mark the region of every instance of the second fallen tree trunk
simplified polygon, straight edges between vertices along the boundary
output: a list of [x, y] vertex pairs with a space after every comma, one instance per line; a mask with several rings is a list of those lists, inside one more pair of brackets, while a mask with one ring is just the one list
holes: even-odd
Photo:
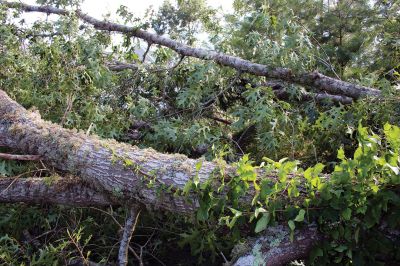
[[87, 186], [77, 179], [65, 178], [59, 179], [61, 180], [48, 181], [42, 178], [0, 178], [0, 203], [15, 203], [38, 204], [44, 203], [47, 204], [58, 204], [76, 207], [99, 206], [107, 206], [116, 204], [116, 202], [110, 199], [107, 195]]
[[[45, 161], [56, 168], [70, 173], [77, 176], [100, 191], [105, 192], [118, 198], [122, 201], [133, 200], [148, 206], [169, 210], [179, 213], [192, 212], [199, 206], [195, 198], [191, 203], [184, 198], [173, 194], [178, 189], [182, 189], [188, 181], [196, 177], [202, 182], [206, 182], [218, 165], [212, 162], [202, 162], [201, 170], [195, 171], [199, 160], [190, 159], [183, 155], [175, 154], [165, 154], [159, 153], [152, 149], [144, 149], [110, 140], [102, 140], [95, 136], [89, 136], [75, 130], [64, 129], [58, 125], [42, 120], [39, 115], [28, 111], [9, 97], [4, 91], [0, 91], [0, 134], [4, 145], [24, 153], [38, 155]], [[154, 188], [148, 185], [153, 182]]]

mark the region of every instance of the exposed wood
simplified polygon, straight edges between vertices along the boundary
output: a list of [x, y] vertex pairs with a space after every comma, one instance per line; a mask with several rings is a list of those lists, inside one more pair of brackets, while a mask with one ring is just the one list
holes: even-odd
[[347, 96], [356, 99], [366, 96], [380, 96], [380, 91], [376, 89], [354, 84], [344, 81], [326, 76], [320, 73], [316, 72], [296, 73], [290, 69], [279, 67], [271, 67], [253, 62], [237, 57], [201, 48], [195, 48], [168, 38], [133, 27], [110, 22], [97, 19], [86, 14], [79, 10], [71, 11], [50, 6], [37, 6], [14, 2], [0, 0], [0, 3], [10, 8], [16, 8], [28, 12], [39, 12], [66, 16], [75, 13], [77, 17], [87, 23], [93, 25], [96, 29], [101, 30], [117, 32], [142, 39], [152, 44], [157, 44], [172, 49], [182, 56], [194, 57], [204, 60], [211, 60], [220, 65], [230, 67], [242, 72], [265, 77], [275, 79], [308, 87], [312, 87], [317, 90], [326, 92], [330, 94]]

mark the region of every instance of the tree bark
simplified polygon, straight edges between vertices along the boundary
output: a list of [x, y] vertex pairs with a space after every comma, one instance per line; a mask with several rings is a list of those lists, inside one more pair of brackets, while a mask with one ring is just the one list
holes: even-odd
[[79, 10], [72, 11], [48, 6], [37, 6], [14, 2], [0, 0], [0, 3], [10, 8], [14, 8], [22, 10], [26, 12], [40, 12], [50, 14], [55, 14], [65, 16], [75, 13], [78, 18], [92, 25], [99, 30], [112, 31], [139, 38], [153, 44], [157, 44], [172, 49], [182, 56], [194, 57], [204, 60], [211, 60], [220, 65], [230, 67], [242, 72], [258, 76], [262, 76], [308, 87], [312, 87], [318, 90], [326, 92], [330, 94], [347, 96], [356, 99], [366, 96], [380, 96], [379, 90], [347, 82], [329, 77], [317, 72], [301, 73], [296, 73], [290, 69], [281, 67], [271, 67], [253, 62], [237, 57], [210, 50], [199, 48], [195, 48], [168, 38], [133, 27], [105, 21], [99, 20], [88, 15]]
[[14, 154], [0, 153], [0, 159], [13, 160], [29, 161], [33, 161], [40, 160], [40, 156], [36, 155], [22, 155]]
[[[337, 104], [341, 103], [342, 104], [349, 104], [353, 103], [353, 99], [349, 97], [340, 95], [333, 95], [325, 93], [314, 93], [304, 92], [299, 95], [299, 99], [297, 99], [301, 102], [306, 101], [314, 101], [320, 103], [327, 102], [331, 102]], [[281, 100], [287, 100], [290, 98], [290, 94], [284, 89], [280, 89], [278, 90], [273, 90], [274, 93], [277, 98]]]
[[63, 179], [45, 182], [47, 180], [40, 178], [0, 178], [0, 203], [6, 203], [49, 204], [59, 204], [76, 207], [95, 206], [105, 206], [114, 205], [118, 204], [105, 194], [100, 193], [96, 190], [91, 188], [80, 181], [76, 178], [72, 179], [65, 178]]
[[[191, 201], [186, 198], [174, 194], [175, 189], [182, 189], [188, 181], [193, 179], [197, 175], [201, 183], [209, 179], [217, 167], [216, 163], [204, 161], [200, 170], [196, 174], [196, 164], [200, 161], [191, 159], [183, 155], [175, 154], [165, 154], [159, 153], [152, 149], [142, 149], [112, 140], [102, 140], [95, 136], [87, 136], [82, 132], [64, 129], [58, 125], [43, 121], [37, 113], [29, 112], [10, 98], [5, 92], [0, 90], [0, 134], [4, 145], [24, 153], [38, 155], [50, 165], [58, 169], [80, 177], [89, 184], [94, 186], [98, 190], [112, 195], [123, 201], [137, 201], [149, 207], [159, 208], [180, 213], [192, 212], [199, 206], [195, 196]], [[149, 186], [150, 182], [154, 182], [154, 187]]]
[[287, 227], [280, 225], [274, 227], [270, 227], [266, 229], [262, 236], [248, 242], [244, 246], [240, 244], [234, 248], [232, 252], [234, 257], [230, 265], [239, 266], [250, 266], [259, 265], [272, 266], [285, 265], [295, 260], [307, 258], [310, 252], [314, 246], [323, 240], [323, 236], [318, 232], [317, 228], [313, 226], [309, 226], [294, 232], [293, 241], [290, 238], [290, 231]]
[[129, 215], [126, 220], [120, 245], [118, 254], [119, 266], [126, 266], [128, 263], [128, 254], [129, 244], [131, 240], [133, 233], [135, 229], [139, 213], [135, 207], [132, 207], [130, 210]]

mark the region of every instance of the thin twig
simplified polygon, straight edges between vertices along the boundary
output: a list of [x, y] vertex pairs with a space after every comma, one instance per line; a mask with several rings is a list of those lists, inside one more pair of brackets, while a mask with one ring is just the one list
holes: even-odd
[[152, 44], [151, 42], [148, 42], [148, 45], [146, 50], [143, 55], [142, 61], [140, 62], [144, 63], [147, 55], [149, 51]]
[[224, 260], [227, 265], [229, 262], [221, 250], [220, 253], [220, 254]]
[[81, 248], [79, 244], [79, 243], [76, 242], [73, 235], [72, 236], [70, 232], [67, 228], [67, 233], [71, 241], [78, 251], [80, 255], [84, 265], [89, 265], [89, 261], [85, 257]]
[[202, 104], [200, 106], [207, 107], [212, 103], [220, 96], [235, 84], [235, 83], [241, 75], [242, 73], [242, 71], [237, 71], [237, 73], [233, 80], [223, 89], [216, 95], [206, 102]]
[[119, 227], [121, 229], [123, 229], [123, 227], [112, 214], [105, 211], [101, 209], [94, 207], [90, 207], [90, 209], [93, 209], [101, 212], [110, 216], [113, 220]]
[[132, 253], [139, 262], [139, 265], [142, 266], [143, 264], [141, 257], [141, 256], [138, 255], [134, 249], [130, 246], [128, 246], [129, 251], [133, 252]]
[[63, 116], [61, 120], [60, 125], [63, 126], [66, 120], [69, 113], [71, 112], [73, 105], [74, 100], [75, 100], [73, 95], [69, 94], [68, 96], [67, 94], [67, 106]]

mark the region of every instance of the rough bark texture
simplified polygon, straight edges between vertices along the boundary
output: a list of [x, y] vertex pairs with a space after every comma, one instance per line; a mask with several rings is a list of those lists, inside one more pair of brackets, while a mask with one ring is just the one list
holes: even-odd
[[[344, 104], [351, 104], [353, 101], [353, 99], [349, 97], [345, 96], [337, 95], [333, 95], [325, 93], [312, 93], [304, 92], [306, 93], [301, 93], [298, 100], [301, 101], [313, 101], [321, 103], [326, 102], [330, 102], [330, 101], [337, 104], [339, 103]], [[284, 89], [280, 89], [278, 90], [273, 90], [274, 93], [277, 98], [281, 100], [287, 100], [290, 98], [290, 94]]]
[[9, 178], [0, 178], [0, 203], [16, 203], [39, 204], [43, 203], [48, 204], [59, 204], [78, 207], [91, 206], [105, 206], [114, 205], [117, 204], [104, 194], [100, 193], [94, 189], [91, 188], [76, 179], [62, 179], [49, 182], [41, 178], [25, 178], [21, 179]]
[[1, 159], [12, 160], [30, 161], [40, 160], [40, 156], [36, 155], [22, 155], [14, 154], [0, 153], [0, 157]]
[[233, 260], [231, 265], [238, 266], [253, 266], [264, 265], [268, 266], [277, 265], [285, 265], [294, 260], [307, 258], [309, 253], [315, 245], [323, 239], [321, 235], [318, 232], [316, 227], [307, 227], [301, 230], [295, 230], [293, 241], [290, 240], [290, 231], [287, 227], [280, 225], [277, 226], [267, 228], [264, 234], [255, 240], [243, 245], [236, 246], [233, 252], [238, 258]]
[[[198, 160], [190, 159], [183, 155], [175, 154], [165, 154], [159, 153], [152, 149], [140, 149], [134, 146], [119, 143], [113, 140], [101, 140], [94, 136], [86, 136], [86, 134], [71, 130], [64, 129], [57, 125], [42, 120], [38, 114], [30, 112], [8, 97], [5, 92], [0, 91], [0, 134], [3, 139], [3, 144], [16, 150], [26, 153], [40, 155], [42, 159], [58, 169], [68, 172], [80, 177], [88, 183], [95, 186], [98, 190], [106, 192], [122, 200], [134, 200], [149, 206], [179, 212], [191, 212], [199, 206], [196, 200], [190, 201], [182, 197], [172, 195], [175, 189], [182, 189], [188, 181], [196, 176], [196, 164]], [[202, 183], [212, 176], [212, 172], [216, 169], [217, 165], [211, 162], [203, 162], [200, 170], [197, 174]], [[154, 180], [154, 187], [148, 187], [150, 180]], [[168, 192], [168, 187], [173, 189]]]
[[137, 217], [138, 213], [137, 214], [136, 208], [132, 207], [130, 210], [129, 216], [126, 220], [123, 233], [121, 240], [121, 241], [118, 254], [119, 266], [126, 266], [128, 263], [128, 252], [129, 244], [131, 240], [133, 233], [135, 229]]
[[0, 0], [0, 3], [10, 8], [16, 8], [28, 12], [40, 12], [49, 14], [68, 15], [75, 13], [80, 19], [92, 25], [98, 30], [102, 30], [118, 32], [145, 40], [150, 44], [157, 44], [171, 49], [183, 56], [193, 57], [205, 60], [211, 60], [220, 65], [230, 67], [242, 72], [264, 77], [271, 78], [314, 88], [331, 94], [347, 96], [356, 99], [365, 96], [376, 96], [380, 95], [380, 91], [375, 89], [350, 83], [329, 77], [317, 72], [305, 73], [296, 73], [289, 69], [285, 68], [276, 68], [252, 62], [233, 56], [228, 55], [214, 51], [200, 48], [195, 48], [165, 37], [136, 28], [96, 19], [78, 10], [74, 11], [70, 11], [49, 6], [36, 6], [13, 2], [4, 1]]

